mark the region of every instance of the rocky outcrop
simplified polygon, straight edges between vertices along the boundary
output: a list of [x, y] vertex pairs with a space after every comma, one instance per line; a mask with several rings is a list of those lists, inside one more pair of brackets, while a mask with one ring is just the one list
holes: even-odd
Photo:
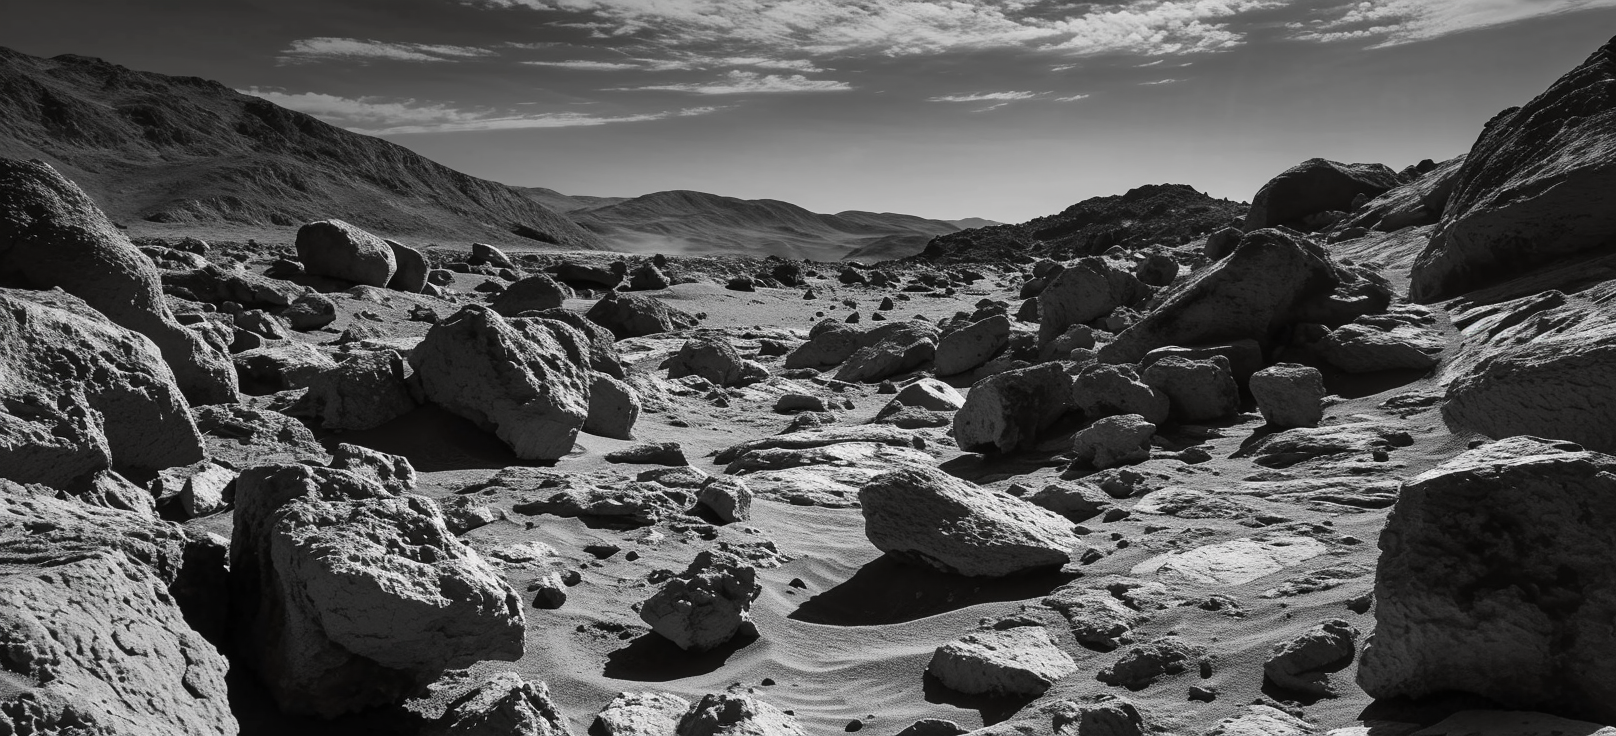
[[671, 307], [654, 297], [610, 291], [586, 313], [588, 319], [608, 329], [619, 339], [638, 337], [693, 328], [699, 323], [696, 318], [678, 309]]
[[1284, 225], [1303, 228], [1307, 216], [1328, 212], [1346, 212], [1354, 209], [1353, 202], [1360, 195], [1374, 198], [1402, 184], [1391, 169], [1381, 164], [1344, 164], [1315, 157], [1289, 169], [1265, 184], [1254, 197], [1244, 225], [1246, 232]]
[[1466, 157], [1462, 155], [1436, 165], [1413, 181], [1390, 190], [1368, 202], [1364, 207], [1354, 210], [1351, 217], [1337, 225], [1341, 228], [1359, 227], [1384, 232], [1392, 232], [1405, 228], [1435, 224], [1440, 221], [1458, 179], [1458, 174]]
[[0, 159], [0, 287], [40, 290], [59, 288], [76, 296], [117, 325], [144, 335], [155, 343], [188, 401], [195, 404], [230, 403], [237, 399], [237, 381], [227, 356], [178, 323], [164, 300], [158, 269], [111, 223], [82, 190], [43, 162]]
[[410, 357], [428, 400], [477, 424], [509, 444], [520, 459], [553, 460], [568, 454], [589, 413], [593, 378], [587, 368], [577, 364], [549, 331], [523, 320], [507, 321], [490, 309], [472, 304], [432, 328]]
[[295, 241], [298, 258], [309, 275], [324, 276], [358, 284], [385, 288], [392, 279], [397, 269], [392, 247], [379, 237], [340, 220], [333, 219], [305, 224], [298, 230]]
[[1443, 336], [1432, 328], [1436, 319], [1428, 310], [1410, 306], [1397, 308], [1386, 314], [1365, 315], [1331, 332], [1317, 346], [1317, 353], [1333, 366], [1350, 373], [1366, 373], [1387, 370], [1428, 370], [1439, 363], [1445, 344]]
[[41, 292], [0, 289], [0, 438], [0, 475], [23, 483], [42, 483], [64, 491], [86, 491], [96, 474], [105, 470], [138, 474], [194, 463], [204, 458], [203, 443], [171, 371], [147, 338], [114, 324], [80, 300], [60, 291]]
[[1554, 261], [1607, 248], [1616, 233], [1616, 217], [1605, 194], [1616, 184], [1616, 161], [1607, 153], [1616, 142], [1616, 100], [1609, 88], [1616, 75], [1616, 43], [1605, 46], [1524, 106], [1501, 113], [1489, 122], [1462, 164], [1441, 222], [1412, 271], [1410, 298], [1430, 303], [1530, 272]]
[[1136, 363], [1153, 349], [1175, 345], [1203, 345], [1251, 339], [1270, 345], [1278, 332], [1294, 324], [1312, 322], [1335, 326], [1344, 324], [1361, 315], [1383, 311], [1390, 304], [1391, 288], [1382, 278], [1362, 269], [1344, 267], [1331, 260], [1322, 247], [1272, 228], [1248, 233], [1229, 256], [1198, 273], [1193, 280], [1173, 290], [1161, 304], [1098, 351], [1101, 361], [1113, 363]]
[[1077, 671], [1076, 663], [1052, 641], [1043, 626], [1023, 626], [1008, 629], [979, 631], [936, 649], [926, 671], [950, 689], [967, 694], [1018, 697], [1035, 697], [1041, 695], [1059, 680]]
[[751, 604], [761, 592], [755, 568], [740, 557], [724, 551], [706, 550], [699, 553], [683, 573], [668, 580], [641, 608], [639, 616], [659, 634], [687, 651], [705, 651], [727, 643], [738, 634], [753, 630], [749, 613]]
[[1136, 304], [1150, 297], [1154, 290], [1141, 282], [1131, 273], [1102, 258], [1090, 257], [1071, 263], [1055, 277], [1038, 297], [1039, 311], [1039, 344], [1047, 344], [1064, 333], [1072, 325], [1085, 324], [1108, 315], [1116, 308]]
[[0, 596], [0, 676], [6, 684], [0, 691], [0, 732], [11, 734], [67, 734], [232, 736], [239, 731], [224, 684], [228, 663], [215, 647], [192, 629], [177, 602], [186, 565], [187, 539], [178, 526], [54, 497], [50, 490], [0, 480], [0, 567], [5, 570], [4, 594]]
[[230, 584], [236, 646], [244, 664], [258, 676], [283, 710], [329, 717], [397, 700], [447, 670], [490, 659], [516, 660], [523, 652], [524, 619], [521, 601], [494, 569], [450, 533], [435, 503], [420, 497], [395, 495], [374, 481], [348, 471], [285, 465], [249, 468], [238, 479], [234, 535], [230, 547]]
[[1405, 483], [1380, 538], [1381, 554], [1376, 575], [1375, 631], [1360, 660], [1357, 683], [1373, 697], [1419, 696], [1444, 691], [1475, 693], [1507, 707], [1606, 722], [1616, 718], [1616, 665], [1606, 627], [1616, 614], [1616, 570], [1608, 563], [1616, 548], [1609, 531], [1616, 517], [1616, 458], [1567, 443], [1517, 436], [1479, 447]]
[[1081, 545], [1070, 531], [1071, 524], [1063, 518], [1024, 501], [967, 483], [935, 469], [915, 467], [891, 471], [876, 477], [859, 491], [867, 538], [879, 549], [903, 560], [966, 576], [999, 577], [1029, 570], [1058, 567], [1072, 560], [1072, 550]]
[[969, 452], [1006, 452], [1031, 446], [1041, 434], [1072, 407], [1073, 381], [1062, 363], [1048, 363], [997, 374], [978, 382], [971, 390], [963, 407], [954, 415], [954, 437], [960, 449]]

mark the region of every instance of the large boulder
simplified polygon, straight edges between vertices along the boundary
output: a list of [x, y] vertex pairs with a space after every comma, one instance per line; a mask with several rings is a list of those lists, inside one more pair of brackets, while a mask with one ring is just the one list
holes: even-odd
[[608, 329], [619, 339], [637, 337], [689, 329], [699, 324], [696, 318], [653, 297], [612, 291], [608, 293], [587, 311], [587, 318]]
[[1616, 44], [1607, 44], [1533, 100], [1493, 118], [1466, 156], [1439, 227], [1413, 268], [1409, 296], [1416, 301], [1434, 302], [1515, 277], [1561, 258], [1607, 249], [1616, 232], [1616, 211], [1610, 207], [1608, 194], [1616, 185], [1616, 159], [1609, 154], [1616, 145], [1616, 97], [1610, 93], [1611, 80], [1616, 77]]
[[167, 362], [187, 400], [194, 404], [232, 403], [238, 399], [236, 378], [226, 354], [208, 345], [202, 336], [178, 324], [165, 301], [160, 277], [154, 264], [127, 239], [79, 188], [43, 162], [0, 159], [0, 287], [46, 290], [58, 287], [74, 295], [118, 325], [151, 338]]
[[497, 571], [447, 530], [443, 515], [430, 499], [396, 495], [371, 479], [347, 471], [295, 465], [267, 465], [245, 470], [237, 481], [235, 525], [230, 547], [230, 587], [236, 650], [247, 667], [256, 673], [283, 710], [329, 717], [396, 701], [448, 670], [491, 659], [516, 660], [523, 653], [524, 622], [522, 602]]
[[430, 265], [420, 251], [392, 240], [384, 240], [392, 252], [396, 268], [393, 275], [387, 284], [387, 288], [408, 293], [420, 293], [426, 288]]
[[363, 285], [386, 287], [392, 279], [397, 269], [392, 247], [380, 238], [346, 222], [335, 219], [308, 223], [299, 228], [295, 240], [297, 255], [309, 275], [324, 276]]
[[611, 331], [579, 314], [561, 308], [534, 312], [524, 312], [521, 317], [547, 320], [546, 327], [565, 344], [576, 342], [574, 338], [562, 335], [553, 323], [560, 323], [573, 328], [579, 332], [583, 341], [576, 344], [587, 354], [584, 358], [592, 369], [618, 379], [627, 379], [627, 371], [615, 346], [616, 337]]
[[948, 333], [942, 337], [936, 349], [934, 359], [935, 372], [939, 376], [955, 375], [977, 368], [998, 354], [1009, 342], [1011, 330], [1010, 318], [1006, 315], [998, 314], [983, 319]]
[[1072, 559], [1072, 550], [1080, 545], [1066, 519], [1014, 497], [976, 486], [932, 468], [910, 467], [890, 471], [875, 477], [859, 491], [867, 536], [878, 549], [909, 562], [965, 576], [1000, 577], [1026, 571], [1061, 567]]
[[1010, 451], [1031, 446], [1042, 433], [1072, 407], [1073, 381], [1062, 363], [1047, 363], [1001, 373], [978, 382], [970, 391], [963, 407], [954, 415], [953, 428], [956, 442], [963, 451], [985, 453]]
[[687, 376], [699, 376], [717, 386], [729, 387], [757, 381], [767, 377], [767, 369], [756, 363], [743, 359], [731, 344], [722, 337], [697, 337], [686, 341], [679, 351], [662, 362], [659, 367], [668, 370], [668, 379], [675, 379]]
[[108, 470], [139, 475], [203, 460], [204, 445], [171, 371], [149, 339], [113, 323], [79, 299], [60, 291], [40, 292], [0, 289], [0, 475], [19, 482], [40, 483], [71, 492], [86, 491], [97, 473]]
[[1175, 355], [1166, 355], [1151, 363], [1140, 375], [1141, 381], [1159, 391], [1168, 398], [1172, 415], [1182, 421], [1193, 422], [1221, 419], [1238, 413], [1240, 404], [1240, 391], [1232, 373], [1228, 359], [1222, 355], [1214, 355], [1202, 360], [1195, 360]]
[[873, 383], [920, 367], [934, 358], [939, 336], [938, 328], [928, 323], [916, 320], [905, 320], [874, 328], [860, 338], [865, 345], [850, 355], [835, 376], [840, 381]]
[[1304, 632], [1300, 636], [1275, 646], [1264, 664], [1265, 678], [1282, 689], [1316, 697], [1336, 697], [1340, 692], [1330, 675], [1350, 664], [1356, 652], [1357, 630], [1345, 621], [1336, 619], [1324, 622]]
[[799, 726], [794, 716], [750, 695], [742, 693], [707, 694], [681, 718], [674, 736], [806, 736], [806, 732]]
[[800, 345], [787, 355], [784, 364], [786, 369], [805, 368], [820, 368], [838, 365], [863, 346], [863, 331], [835, 319], [827, 318], [817, 323], [810, 329], [808, 341]]
[[1616, 520], [1616, 458], [1568, 443], [1517, 436], [1480, 447], [1405, 482], [1382, 533], [1375, 589], [1375, 631], [1360, 659], [1358, 682], [1373, 698], [1418, 697], [1444, 691], [1475, 693], [1508, 708], [1539, 711], [1607, 723], [1616, 720], [1616, 656], [1608, 629], [1616, 614], [1616, 538], [1609, 533]]
[[1381, 164], [1344, 164], [1315, 157], [1289, 169], [1265, 184], [1253, 198], [1244, 227], [1247, 232], [1282, 225], [1299, 227], [1307, 216], [1331, 211], [1346, 212], [1354, 209], [1353, 202], [1359, 196], [1376, 197], [1402, 183], [1391, 169]]
[[754, 566], [732, 553], [720, 550], [701, 551], [682, 574], [669, 580], [641, 606], [640, 617], [656, 632], [685, 650], [706, 651], [727, 643], [738, 634], [753, 630], [749, 614], [751, 604], [762, 591]]
[[671, 694], [652, 692], [620, 692], [596, 717], [590, 727], [589, 733], [598, 736], [673, 736], [681, 719], [691, 706], [689, 701]]
[[419, 736], [572, 736], [565, 716], [551, 698], [547, 685], [542, 682], [530, 682], [514, 672], [500, 672], [478, 682], [464, 692], [455, 693], [443, 715], [422, 727]]
[[179, 603], [188, 603], [185, 587], [196, 575], [186, 554], [193, 546], [178, 526], [54, 497], [51, 489], [0, 480], [0, 569], [4, 569], [4, 594], [0, 596], [0, 641], [6, 642], [0, 662], [0, 734], [66, 734], [232, 736], [240, 730], [231, 710], [224, 677], [230, 665], [213, 645], [192, 629]]
[[1073, 436], [1073, 453], [1075, 460], [1097, 469], [1104, 469], [1126, 464], [1141, 462], [1149, 459], [1151, 439], [1157, 426], [1136, 413], [1104, 417]]
[[1167, 420], [1170, 412], [1170, 401], [1167, 395], [1141, 380], [1131, 365], [1096, 364], [1085, 366], [1073, 380], [1071, 405], [1090, 419], [1129, 414], [1138, 415], [1151, 424], [1161, 424]]
[[315, 419], [324, 429], [361, 430], [375, 428], [415, 409], [417, 404], [411, 393], [407, 382], [412, 372], [407, 361], [397, 351], [357, 351], [340, 356], [341, 360], [332, 368], [315, 375], [308, 383], [308, 389], [297, 403], [295, 414]]
[[1259, 410], [1270, 426], [1285, 428], [1316, 427], [1323, 418], [1323, 401], [1326, 395], [1322, 373], [1316, 368], [1290, 363], [1280, 363], [1258, 372], [1250, 379], [1250, 388]]
[[512, 283], [491, 302], [492, 308], [502, 316], [513, 317], [528, 311], [541, 311], [561, 308], [570, 291], [547, 275], [536, 274]]
[[575, 361], [553, 334], [536, 320], [505, 320], [497, 312], [472, 304], [432, 328], [410, 356], [427, 400], [470, 420], [505, 441], [522, 460], [554, 460], [568, 454], [589, 413], [593, 380], [589, 369]]
[[1039, 312], [1039, 344], [1047, 344], [1064, 333], [1070, 326], [1088, 323], [1107, 316], [1118, 307], [1134, 305], [1150, 297], [1153, 290], [1137, 279], [1133, 274], [1102, 258], [1087, 257], [1068, 265], [1038, 296]]
[[590, 378], [587, 414], [582, 428], [585, 432], [599, 436], [626, 440], [633, 439], [633, 429], [643, 407], [637, 392], [626, 382], [602, 373], [594, 373]]
[[1202, 345], [1252, 339], [1269, 346], [1283, 330], [1304, 321], [1337, 326], [1364, 314], [1382, 311], [1391, 303], [1391, 286], [1372, 272], [1335, 263], [1321, 247], [1276, 229], [1249, 232], [1229, 256], [1204, 270], [1166, 296], [1158, 307], [1118, 335], [1116, 340], [1100, 349], [1100, 360], [1115, 363], [1138, 362], [1153, 349], [1174, 345]]
[[1056, 645], [1043, 626], [1022, 626], [1001, 630], [983, 630], [937, 648], [926, 670], [947, 688], [966, 694], [1032, 698], [1041, 695], [1059, 680], [1077, 671], [1076, 662]]
[[1317, 346], [1317, 352], [1330, 364], [1348, 373], [1366, 373], [1387, 370], [1428, 370], [1439, 363], [1446, 342], [1441, 334], [1430, 328], [1435, 319], [1428, 313], [1411, 309], [1401, 309], [1388, 314], [1366, 315], [1329, 333]]

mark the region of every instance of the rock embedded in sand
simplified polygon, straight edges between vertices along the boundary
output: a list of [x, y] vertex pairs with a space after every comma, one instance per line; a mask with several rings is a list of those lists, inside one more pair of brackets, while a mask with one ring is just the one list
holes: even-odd
[[617, 439], [633, 439], [633, 428], [642, 410], [642, 406], [637, 392], [625, 382], [602, 373], [596, 373], [592, 376], [587, 415], [583, 427], [584, 431], [595, 435]]
[[546, 684], [530, 682], [513, 672], [501, 672], [488, 677], [454, 698], [442, 716], [424, 725], [420, 732], [421, 736], [570, 736], [567, 720], [551, 698]]
[[1325, 544], [1309, 537], [1289, 535], [1277, 535], [1259, 539], [1239, 539], [1202, 546], [1182, 552], [1164, 554], [1136, 565], [1131, 571], [1136, 575], [1155, 573], [1159, 577], [1174, 583], [1206, 586], [1235, 586], [1261, 578], [1325, 553], [1329, 550]]
[[1264, 674], [1271, 683], [1285, 690], [1318, 697], [1336, 697], [1339, 693], [1329, 674], [1345, 667], [1354, 658], [1358, 631], [1345, 621], [1336, 619], [1323, 622], [1298, 636], [1275, 647], [1264, 664]]
[[1205, 736], [1309, 736], [1318, 733], [1318, 728], [1309, 723], [1270, 706], [1257, 704], [1248, 706], [1246, 712], [1238, 716], [1224, 719], [1206, 732]]
[[1214, 355], [1207, 359], [1195, 360], [1169, 354], [1149, 364], [1140, 374], [1140, 381], [1156, 389], [1168, 398], [1172, 416], [1187, 423], [1219, 419], [1231, 416], [1238, 412], [1240, 404], [1240, 391], [1232, 373], [1228, 359], [1221, 355]]
[[336, 305], [330, 298], [320, 294], [306, 294], [300, 297], [278, 315], [287, 322], [294, 331], [304, 332], [320, 329], [333, 323], [337, 317]]
[[1077, 671], [1076, 663], [1053, 642], [1043, 626], [1023, 626], [1002, 630], [987, 630], [974, 633], [937, 648], [926, 670], [946, 687], [965, 694], [1017, 697], [1035, 697], [1041, 695], [1059, 680]]
[[491, 308], [505, 317], [514, 317], [523, 312], [534, 311], [542, 311], [561, 308], [570, 291], [547, 275], [536, 274], [512, 283], [491, 302]]
[[953, 425], [955, 439], [961, 450], [980, 453], [1007, 452], [1032, 446], [1041, 433], [1068, 411], [1072, 404], [1073, 380], [1062, 363], [1049, 363], [1004, 372], [984, 379], [973, 386], [964, 405], [955, 415]]
[[1009, 342], [1011, 331], [1011, 324], [1007, 315], [999, 314], [975, 322], [945, 334], [938, 343], [934, 359], [935, 371], [938, 376], [950, 376], [972, 370], [984, 364], [1004, 349]]
[[1166, 636], [1146, 644], [1131, 647], [1112, 665], [1099, 671], [1095, 678], [1106, 684], [1137, 689], [1151, 685], [1161, 677], [1179, 674], [1205, 663], [1206, 651], [1203, 647], [1192, 645], [1175, 636]]
[[1109, 496], [1095, 487], [1086, 483], [1074, 481], [1049, 485], [1025, 497], [1028, 502], [1063, 516], [1073, 522], [1081, 522], [1098, 515], [1113, 507]]
[[228, 403], [238, 400], [237, 379], [227, 356], [210, 345], [201, 336], [178, 323], [165, 300], [160, 275], [155, 267], [78, 187], [44, 162], [0, 158], [0, 270], [5, 285], [40, 290], [59, 288], [75, 296], [116, 325], [143, 334], [155, 344], [188, 402], [198, 405]]
[[750, 520], [753, 496], [752, 492], [746, 483], [739, 479], [723, 477], [714, 477], [706, 480], [699, 489], [697, 501], [710, 510], [726, 523]]
[[295, 241], [298, 257], [308, 274], [335, 278], [350, 282], [377, 287], [386, 287], [397, 269], [392, 248], [381, 238], [343, 221], [335, 219], [308, 223], [299, 228]]
[[1326, 394], [1322, 374], [1318, 369], [1291, 363], [1280, 363], [1252, 374], [1250, 389], [1265, 420], [1272, 426], [1290, 428], [1316, 427], [1323, 418], [1323, 400]]
[[549, 331], [517, 320], [509, 322], [487, 307], [470, 305], [432, 328], [410, 356], [427, 399], [491, 432], [509, 445], [520, 459], [551, 460], [566, 456], [591, 412], [592, 387], [605, 377], [577, 364]]
[[743, 359], [730, 343], [722, 338], [697, 337], [686, 341], [679, 351], [662, 362], [659, 367], [668, 370], [668, 379], [676, 379], [693, 375], [701, 377], [715, 385], [723, 387], [739, 386], [768, 378], [768, 370], [757, 363]]
[[1314, 157], [1287, 170], [1265, 184], [1254, 197], [1244, 225], [1246, 232], [1283, 225], [1299, 227], [1307, 216], [1330, 211], [1344, 212], [1354, 210], [1353, 201], [1359, 194], [1373, 198], [1403, 183], [1391, 169], [1382, 164], [1345, 164]]
[[234, 535], [230, 547], [230, 585], [236, 646], [244, 664], [258, 674], [283, 710], [329, 717], [395, 701], [449, 669], [489, 659], [517, 660], [523, 651], [524, 621], [520, 599], [489, 564], [451, 535], [435, 503], [420, 497], [395, 495], [375, 482], [347, 471], [273, 464], [249, 469], [238, 478]]
[[21, 483], [42, 483], [68, 492], [81, 491], [102, 470], [141, 474], [202, 461], [205, 447], [172, 372], [150, 341], [140, 334], [118, 326], [80, 300], [60, 291], [41, 292], [0, 289], [0, 436], [0, 474]]
[[607, 453], [604, 459], [613, 463], [666, 465], [671, 466], [686, 466], [690, 464], [679, 442], [669, 442], [643, 443]]
[[696, 326], [699, 322], [694, 316], [667, 305], [654, 297], [610, 291], [586, 313], [587, 318], [608, 329], [619, 339], [623, 339], [688, 329]]
[[794, 717], [755, 697], [740, 693], [707, 694], [681, 718], [674, 736], [806, 736]]
[[1156, 426], [1137, 413], [1102, 418], [1073, 436], [1073, 453], [1076, 461], [1100, 469], [1149, 460], [1151, 439], [1155, 434]]
[[620, 692], [596, 717], [589, 730], [594, 736], [674, 736], [681, 719], [691, 708], [691, 702], [674, 695], [654, 692]]
[[1132, 630], [1146, 621], [1147, 617], [1105, 589], [1087, 586], [1080, 581], [1074, 581], [1056, 590], [1042, 600], [1043, 605], [1060, 612], [1067, 620], [1074, 638], [1085, 646], [1105, 653], [1133, 641]]
[[965, 397], [952, 387], [938, 380], [929, 378], [922, 378], [900, 389], [892, 400], [893, 403], [933, 411], [945, 412], [959, 410], [965, 404]]
[[60, 498], [42, 486], [26, 487], [0, 479], [0, 568], [5, 569], [4, 593], [0, 598], [0, 636], [5, 642], [5, 687], [0, 690], [0, 732], [15, 734], [185, 734], [200, 736], [232, 736], [240, 730], [230, 707], [224, 676], [230, 665], [212, 644], [192, 629], [176, 601], [188, 575], [187, 538], [178, 526]]
[[913, 467], [891, 471], [875, 477], [858, 492], [868, 538], [877, 548], [900, 559], [965, 576], [1000, 577], [1026, 571], [1061, 567], [1072, 559], [1072, 551], [1081, 545], [1065, 519], [1022, 500], [973, 485], [931, 468]]
[[751, 604], [761, 592], [754, 566], [734, 555], [724, 551], [705, 550], [700, 552], [682, 574], [669, 580], [650, 598], [643, 603], [639, 616], [657, 633], [687, 651], [706, 651], [725, 644], [744, 631], [754, 631], [749, 614]]
[[1609, 530], [1616, 521], [1616, 458], [1568, 443], [1517, 436], [1478, 447], [1405, 482], [1382, 535], [1375, 591], [1375, 629], [1359, 663], [1358, 684], [1373, 697], [1419, 697], [1441, 691], [1471, 692], [1506, 706], [1604, 722], [1616, 719], [1616, 661], [1606, 629], [1616, 613], [1616, 570], [1609, 564], [1616, 547]]
[[730, 463], [751, 452], [775, 449], [798, 450], [848, 443], [871, 443], [896, 447], [925, 448], [925, 440], [912, 432], [888, 426], [874, 425], [857, 426], [833, 426], [804, 429], [743, 442], [720, 451], [714, 457], [714, 461], [720, 463]]

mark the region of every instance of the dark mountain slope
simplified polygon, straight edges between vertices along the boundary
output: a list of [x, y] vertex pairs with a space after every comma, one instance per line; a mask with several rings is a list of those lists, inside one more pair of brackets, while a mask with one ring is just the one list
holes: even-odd
[[599, 248], [600, 239], [515, 188], [462, 174], [387, 141], [353, 133], [204, 79], [134, 71], [93, 58], [69, 55], [43, 59], [0, 48], [0, 156], [45, 159], [79, 184], [116, 220], [206, 225], [293, 226], [313, 219], [338, 218], [390, 235], [551, 244], [569, 248]]
[[937, 237], [926, 246], [921, 258], [940, 262], [1001, 261], [1023, 256], [1046, 256], [1065, 258], [1102, 253], [1113, 246], [1135, 248], [1156, 244], [1177, 245], [1229, 225], [1246, 212], [1247, 204], [1209, 197], [1186, 185], [1142, 185], [1120, 196], [1097, 197], [1082, 201], [1057, 214], [1041, 217], [1019, 224], [977, 228]]

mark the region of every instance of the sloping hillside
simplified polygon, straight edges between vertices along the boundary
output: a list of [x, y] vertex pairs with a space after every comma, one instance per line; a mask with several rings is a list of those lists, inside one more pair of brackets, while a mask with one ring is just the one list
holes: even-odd
[[621, 201], [570, 210], [569, 215], [580, 224], [604, 237], [614, 247], [626, 250], [711, 254], [777, 255], [782, 257], [823, 261], [836, 261], [870, 244], [897, 238], [911, 239], [918, 244], [907, 253], [885, 256], [891, 258], [915, 252], [934, 235], [955, 232], [958, 228], [946, 222], [907, 215], [850, 211], [832, 215], [815, 213], [793, 204], [775, 200], [747, 200], [692, 191], [664, 191]]
[[287, 228], [312, 220], [337, 217], [388, 235], [555, 245], [568, 248], [599, 248], [600, 239], [515, 188], [462, 174], [387, 141], [353, 133], [204, 79], [134, 71], [93, 58], [69, 55], [43, 59], [0, 48], [0, 156], [46, 160], [87, 190], [116, 221]]
[[1229, 225], [1248, 210], [1246, 204], [1211, 197], [1185, 185], [1168, 184], [1141, 186], [1118, 196], [1093, 197], [1078, 203], [1057, 214], [1036, 218], [1025, 223], [978, 228], [938, 237], [925, 247], [922, 258], [945, 262], [1004, 260], [1013, 256], [1046, 256], [1068, 258], [1101, 253], [1114, 246], [1134, 248], [1156, 244], [1177, 245]]

